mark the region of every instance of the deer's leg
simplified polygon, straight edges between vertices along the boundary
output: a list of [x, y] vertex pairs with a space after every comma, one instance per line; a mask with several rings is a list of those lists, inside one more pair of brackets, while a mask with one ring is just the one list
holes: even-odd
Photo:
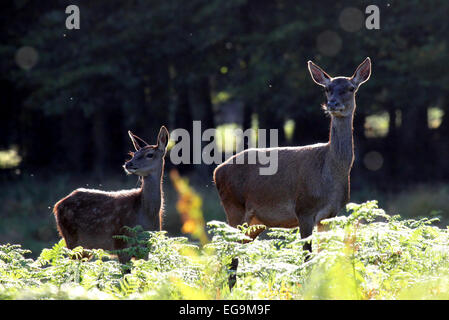
[[[312, 234], [314, 226], [314, 222], [312, 217], [301, 217], [297, 220], [299, 220], [299, 225], [301, 237], [303, 239], [308, 237]], [[312, 244], [310, 240], [309, 242], [305, 243], [303, 247], [306, 251], [312, 252]]]
[[239, 261], [237, 257], [236, 257], [232, 259], [229, 269], [229, 273], [230, 273], [228, 280], [228, 285], [230, 289], [230, 290], [235, 286], [237, 279], [236, 277], [237, 269]]
[[235, 226], [240, 225], [244, 222], [245, 211], [245, 207], [241, 204], [233, 201], [222, 201], [223, 206], [225, 210], [226, 215], [228, 224], [233, 227], [237, 227]]
[[[113, 250], [121, 250], [127, 248], [127, 246], [126, 242], [120, 239], [114, 239], [113, 242]], [[128, 254], [124, 252], [120, 252], [122, 253], [117, 253], [117, 257], [119, 261], [121, 264], [125, 264], [130, 261], [132, 257]]]
[[[324, 232], [329, 230], [329, 226], [326, 224], [322, 224], [321, 221], [328, 218], [335, 216], [335, 214], [333, 214], [334, 211], [331, 206], [327, 206], [320, 210], [319, 210], [315, 218], [315, 223], [317, 226], [317, 231], [320, 232]], [[318, 252], [322, 251], [321, 250], [319, 243], [318, 244]]]
[[[227, 221], [230, 226], [235, 227], [243, 223], [245, 213], [245, 209], [243, 205], [235, 201], [229, 200], [222, 200], [222, 204], [226, 213]], [[228, 285], [231, 290], [235, 285], [237, 280], [236, 276], [238, 264], [238, 258], [234, 257], [231, 262], [229, 266], [229, 272]]]
[[326, 231], [328, 226], [321, 224], [321, 220], [322, 220], [335, 216], [335, 214], [333, 214], [334, 211], [331, 206], [325, 206], [325, 207], [319, 210], [315, 216], [315, 224], [317, 225], [318, 231]]
[[76, 247], [76, 240], [71, 238], [65, 237], [64, 236], [65, 243], [66, 241], [66, 246], [67, 248], [72, 250], [72, 249]]

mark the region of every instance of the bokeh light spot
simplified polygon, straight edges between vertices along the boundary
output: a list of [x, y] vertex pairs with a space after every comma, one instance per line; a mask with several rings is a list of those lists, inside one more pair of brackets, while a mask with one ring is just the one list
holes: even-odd
[[35, 66], [38, 60], [39, 56], [37, 50], [32, 47], [28, 46], [24, 46], [17, 50], [15, 57], [16, 62], [19, 67], [25, 70], [29, 70]]
[[379, 152], [375, 151], [369, 151], [371, 152], [366, 153], [363, 159], [363, 162], [365, 166], [368, 170], [375, 171], [379, 170], [383, 165], [384, 159], [382, 155]]
[[342, 45], [342, 41], [340, 37], [336, 32], [328, 30], [326, 30], [318, 35], [317, 38], [317, 47], [318, 51], [327, 56], [335, 56], [341, 49]]
[[356, 8], [352, 7], [348, 7], [344, 9], [340, 12], [339, 19], [339, 23], [342, 29], [348, 32], [354, 32], [358, 31], [363, 27], [364, 19], [364, 15], [362, 11]]

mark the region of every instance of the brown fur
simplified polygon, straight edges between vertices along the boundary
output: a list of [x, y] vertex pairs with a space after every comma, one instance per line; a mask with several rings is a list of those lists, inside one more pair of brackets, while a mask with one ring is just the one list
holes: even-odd
[[[124, 167], [127, 172], [138, 174], [142, 180], [141, 188], [111, 192], [89, 189], [77, 189], [56, 203], [53, 210], [59, 234], [65, 239], [67, 247], [71, 249], [77, 246], [81, 246], [87, 249], [100, 248], [107, 250], [116, 250], [126, 248], [126, 243], [119, 239], [114, 239], [113, 236], [125, 234], [124, 226], [133, 227], [140, 224], [144, 230], [162, 230], [163, 199], [162, 184], [165, 150], [168, 139], [168, 132], [164, 126], [158, 138], [158, 145], [140, 147], [130, 132], [130, 136], [138, 152], [132, 153], [133, 159], [127, 161]], [[126, 255], [119, 255], [120, 262], [126, 262], [131, 258]], [[151, 158], [145, 157], [149, 153], [153, 154]]]
[[82, 245], [86, 248], [102, 248], [106, 250], [112, 250], [119, 249], [116, 242], [111, 241], [113, 235], [123, 234], [122, 225], [132, 226], [136, 225], [136, 217], [135, 213], [140, 206], [142, 189], [127, 190], [115, 192], [105, 192], [98, 190], [78, 189], [56, 203], [53, 210], [55, 216], [59, 234], [65, 239], [68, 248], [73, 248], [78, 245]]
[[[260, 164], [236, 164], [235, 158], [246, 157], [250, 153], [268, 152], [274, 149], [250, 149], [242, 151], [217, 167], [214, 172], [214, 180], [229, 224], [234, 227], [243, 223], [254, 224], [263, 224], [268, 227], [299, 227], [302, 238], [310, 236], [313, 229], [321, 220], [335, 216], [349, 200], [350, 180], [350, 172], [354, 158], [352, 130], [353, 116], [355, 108], [355, 93], [358, 86], [369, 78], [371, 65], [369, 58], [361, 64], [352, 78], [340, 77], [332, 78], [310, 62], [309, 67], [314, 81], [327, 88], [328, 103], [333, 106], [328, 111], [331, 116], [330, 136], [329, 142], [299, 147], [278, 147], [278, 172], [273, 175], [259, 175]], [[253, 239], [263, 230], [250, 234]], [[311, 250], [311, 244], [306, 244], [304, 249]], [[348, 90], [352, 85], [355, 89]]]

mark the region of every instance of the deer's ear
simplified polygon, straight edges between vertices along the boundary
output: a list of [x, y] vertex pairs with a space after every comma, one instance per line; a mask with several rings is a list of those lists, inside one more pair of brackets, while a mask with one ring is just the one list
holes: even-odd
[[371, 73], [371, 61], [369, 57], [367, 57], [357, 68], [352, 77], [351, 80], [356, 87], [367, 81], [370, 77]]
[[169, 133], [166, 127], [164, 126], [163, 125], [160, 129], [158, 136], [157, 145], [159, 149], [164, 150], [166, 149], [169, 139]]
[[131, 140], [136, 151], [140, 150], [141, 148], [134, 136], [134, 135], [129, 129], [128, 134]]
[[320, 85], [325, 87], [326, 86], [330, 83], [331, 79], [331, 77], [318, 66], [311, 61], [308, 61], [308, 68], [312, 78], [314, 82]]

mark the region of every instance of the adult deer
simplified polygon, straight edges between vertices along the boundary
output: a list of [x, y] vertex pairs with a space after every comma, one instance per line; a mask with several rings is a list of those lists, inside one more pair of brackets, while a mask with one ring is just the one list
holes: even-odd
[[[99, 190], [79, 188], [56, 203], [53, 210], [60, 235], [64, 238], [68, 248], [72, 249], [78, 245], [88, 249], [97, 248], [108, 250], [116, 250], [126, 248], [126, 242], [112, 237], [116, 235], [124, 235], [123, 226], [133, 227], [140, 224], [144, 230], [161, 230], [162, 226], [163, 200], [162, 182], [164, 167], [164, 159], [169, 136], [168, 130], [162, 125], [159, 132], [156, 145], [150, 145], [130, 131], [128, 133], [136, 152], [130, 152], [132, 159], [126, 161], [123, 167], [127, 174], [134, 174], [140, 177], [142, 183], [140, 188], [111, 192], [107, 192]], [[129, 261], [130, 257], [121, 253], [118, 257], [121, 263]], [[146, 145], [141, 147], [136, 139], [140, 140]]]
[[[358, 67], [352, 77], [331, 77], [313, 62], [308, 61], [308, 68], [314, 82], [325, 88], [327, 103], [322, 107], [331, 117], [329, 142], [297, 147], [287, 147], [252, 149], [245, 150], [233, 156], [214, 170], [214, 178], [229, 224], [234, 227], [245, 223], [249, 225], [262, 224], [268, 227], [295, 227], [299, 225], [301, 237], [305, 238], [311, 235], [315, 225], [322, 229], [321, 220], [335, 216], [349, 200], [350, 184], [350, 173], [354, 158], [353, 133], [353, 117], [356, 106], [355, 95], [360, 85], [369, 79], [371, 72], [371, 58], [366, 58]], [[274, 152], [278, 153], [278, 171], [272, 175], [259, 175], [260, 164], [238, 164], [244, 162], [235, 158], [240, 157], [250, 158], [250, 153]], [[259, 229], [249, 235], [254, 239], [263, 229]], [[304, 249], [311, 251], [313, 245], [309, 242], [304, 245]], [[237, 267], [237, 261], [233, 261], [233, 267]]]

